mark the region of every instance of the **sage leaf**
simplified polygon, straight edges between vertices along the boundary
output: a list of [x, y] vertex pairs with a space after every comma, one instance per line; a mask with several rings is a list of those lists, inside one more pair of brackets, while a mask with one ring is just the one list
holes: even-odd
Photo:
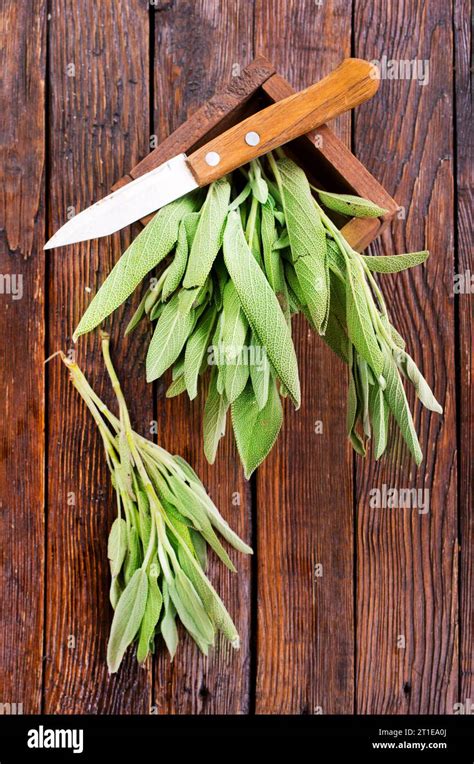
[[250, 177], [250, 184], [254, 197], [262, 204], [266, 203], [268, 196], [268, 186], [262, 175], [260, 166], [258, 162], [252, 161], [249, 177]]
[[228, 403], [231, 404], [238, 398], [246, 386], [250, 371], [249, 366], [245, 359], [241, 363], [241, 359], [237, 358], [232, 361], [227, 363], [225, 370], [225, 381], [224, 386], [225, 396]]
[[364, 434], [370, 439], [371, 434], [371, 428], [369, 408], [369, 374], [367, 362], [359, 356], [357, 355], [358, 385], [361, 403], [361, 415]]
[[131, 526], [128, 532], [128, 550], [125, 561], [124, 576], [125, 584], [128, 584], [138, 568], [140, 568], [142, 561], [141, 545], [138, 533], [135, 527]]
[[336, 194], [318, 190], [317, 193], [325, 207], [346, 216], [369, 218], [373, 218], [382, 216], [386, 214], [387, 210], [382, 208], [368, 200], [357, 196], [346, 194]]
[[348, 436], [354, 449], [359, 455], [364, 456], [366, 452], [364, 443], [358, 434], [356, 428], [360, 413], [360, 402], [357, 393], [357, 389], [353, 365], [354, 361], [354, 352], [351, 344], [349, 354], [349, 381], [347, 401], [346, 426]]
[[204, 410], [203, 425], [204, 452], [209, 463], [213, 464], [215, 460], [219, 442], [225, 433], [227, 411], [229, 405], [224, 396], [220, 395], [217, 390], [217, 370], [215, 366], [211, 373], [208, 393]]
[[174, 257], [170, 265], [163, 285], [162, 294], [162, 300], [166, 301], [169, 297], [178, 287], [185, 272], [187, 263], [189, 250], [195, 235], [200, 216], [200, 213], [190, 213], [184, 217], [180, 224], [176, 249]]
[[119, 600], [123, 593], [123, 589], [119, 580], [117, 577], [113, 577], [111, 583], [109, 594], [109, 599], [113, 609], [115, 610]]
[[190, 399], [193, 400], [197, 395], [197, 387], [199, 374], [208, 349], [211, 334], [215, 325], [216, 313], [215, 307], [211, 305], [202, 316], [192, 334], [186, 343], [186, 347], [184, 361], [184, 382]]
[[227, 362], [231, 361], [238, 357], [244, 345], [248, 329], [248, 323], [243, 312], [237, 291], [233, 283], [229, 280], [225, 287], [223, 299], [223, 322], [221, 340]]
[[116, 518], [111, 527], [108, 542], [108, 556], [112, 578], [118, 576], [121, 570], [127, 550], [127, 524], [123, 518]]
[[370, 392], [370, 411], [375, 443], [374, 454], [376, 461], [380, 458], [386, 450], [388, 439], [389, 409], [386, 403], [382, 389], [377, 385], [371, 387]]
[[88, 307], [73, 335], [74, 341], [81, 335], [91, 331], [127, 299], [148, 272], [162, 261], [170, 252], [177, 240], [180, 221], [187, 214], [195, 210], [199, 202], [199, 197], [194, 194], [188, 194], [162, 208], [140, 233], [120, 258]]
[[411, 381], [415, 388], [417, 396], [427, 409], [440, 414], [443, 414], [443, 409], [434, 396], [426, 380], [423, 376], [412, 358], [405, 351], [401, 350], [396, 353], [397, 364], [407, 379]]
[[349, 278], [347, 289], [347, 318], [348, 334], [350, 339], [359, 353], [369, 363], [377, 379], [382, 372], [384, 364], [384, 358], [378, 342], [367, 303], [367, 297], [360, 279], [360, 275], [349, 260], [348, 274]]
[[221, 178], [210, 185], [206, 198], [200, 213], [200, 217], [196, 232], [191, 249], [183, 284], [185, 288], [201, 286], [205, 283], [222, 243], [222, 236], [229, 202], [231, 187], [226, 178]]
[[261, 362], [257, 362], [257, 349], [253, 340], [251, 341], [250, 351], [252, 355], [250, 362], [250, 377], [254, 394], [259, 410], [262, 410], [266, 404], [268, 399], [270, 380], [270, 365], [264, 353], [262, 357]]
[[178, 481], [175, 477], [170, 477], [170, 485], [175, 497], [175, 503], [180, 511], [185, 517], [190, 518], [194, 526], [202, 535], [224, 564], [233, 572], [235, 572], [235, 568], [227, 553], [214, 532], [205, 507], [198, 497], [187, 484]]
[[163, 580], [163, 596], [164, 616], [161, 622], [161, 632], [169, 653], [171, 661], [173, 661], [175, 655], [179, 640], [176, 624], [175, 622], [176, 612], [172, 602], [170, 600], [169, 592], [167, 583]]
[[180, 354], [188, 337], [194, 327], [194, 314], [192, 310], [185, 311], [181, 309], [180, 293], [176, 293], [170, 301], [166, 304], [158, 321], [147, 353], [146, 366], [147, 381], [150, 382], [158, 378], [173, 364]]
[[245, 315], [261, 345], [265, 347], [270, 361], [277, 374], [289, 392], [296, 407], [300, 406], [300, 388], [296, 355], [289, 328], [279, 304], [261, 269], [250, 251], [245, 239], [239, 216], [235, 211], [229, 214], [224, 236], [224, 260], [239, 297]]
[[189, 532], [194, 550], [197, 558], [202, 569], [206, 571], [207, 563], [207, 546], [205, 541], [203, 538], [198, 532], [191, 528]]
[[148, 590], [145, 610], [142, 622], [140, 628], [137, 652], [137, 659], [140, 664], [144, 663], [150, 651], [150, 644], [152, 642], [157, 624], [159, 620], [163, 602], [162, 595], [157, 582], [157, 577], [148, 573]]
[[384, 356], [383, 376], [387, 385], [384, 390], [384, 396], [391, 411], [397, 422], [403, 436], [417, 464], [421, 463], [423, 456], [416, 432], [403, 385], [399, 375], [397, 365], [387, 350]]
[[272, 448], [278, 436], [283, 420], [283, 413], [280, 399], [275, 381], [272, 379], [269, 385], [268, 398], [264, 407], [260, 409], [250, 382], [244, 391], [232, 405], [232, 423], [238, 450], [244, 469], [245, 477], [249, 479], [254, 470], [262, 463]]
[[144, 295], [139, 304], [135, 312], [129, 322], [124, 332], [124, 336], [128, 336], [136, 327], [144, 316], [145, 314], [145, 305], [148, 295], [148, 289]]
[[167, 388], [165, 396], [169, 399], [177, 396], [183, 393], [186, 389], [186, 385], [184, 375], [181, 376], [172, 381], [168, 388]]
[[252, 190], [250, 183], [247, 183], [242, 190], [229, 205], [229, 211], [236, 209], [242, 205], [250, 194]]
[[238, 551], [248, 554], [252, 554], [252, 549], [244, 542], [240, 538], [230, 527], [221, 515], [209, 496], [206, 492], [203, 485], [199, 482], [193, 481], [190, 487], [193, 492], [198, 498], [202, 504], [205, 511], [212, 525], [217, 529], [224, 539]]
[[[240, 644], [239, 636], [235, 626], [230, 616], [217, 593], [203, 572], [198, 563], [188, 550], [188, 553], [184, 553], [180, 555], [180, 561], [182, 568], [194, 586], [202, 601], [206, 611], [214, 625], [221, 631], [231, 643], [234, 648], [239, 648]], [[181, 550], [186, 551], [183, 546]]]
[[323, 335], [327, 321], [329, 305], [329, 281], [326, 233], [318, 210], [311, 195], [311, 190], [305, 174], [292, 160], [284, 159], [277, 162], [280, 179], [282, 197], [292, 257], [296, 273], [315, 327], [319, 333]]
[[[170, 588], [170, 593], [180, 618], [188, 630], [195, 633], [205, 642], [212, 645], [215, 635], [214, 627], [203, 606], [202, 602], [193, 585], [189, 579], [181, 569], [177, 569], [174, 583], [176, 589]], [[176, 602], [173, 596], [176, 592], [179, 598]], [[177, 603], [177, 602], [184, 606], [184, 613]], [[191, 619], [191, 624], [185, 623]]]
[[395, 273], [418, 265], [426, 261], [429, 256], [429, 251], [426, 250], [418, 252], [410, 253], [392, 256], [361, 256], [368, 267], [371, 271], [383, 273]]
[[116, 607], [110, 633], [107, 651], [107, 660], [109, 672], [114, 674], [118, 669], [127, 648], [133, 641], [138, 632], [145, 612], [148, 590], [148, 579], [146, 571], [141, 568], [134, 573], [125, 589]]

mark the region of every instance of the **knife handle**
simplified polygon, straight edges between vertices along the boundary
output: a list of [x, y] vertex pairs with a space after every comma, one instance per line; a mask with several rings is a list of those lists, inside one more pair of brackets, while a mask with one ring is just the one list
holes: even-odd
[[347, 58], [332, 72], [317, 83], [252, 115], [198, 149], [188, 157], [188, 164], [199, 186], [204, 186], [232, 171], [251, 160], [304, 134], [367, 100], [378, 90], [379, 80], [374, 74], [374, 65], [362, 59]]

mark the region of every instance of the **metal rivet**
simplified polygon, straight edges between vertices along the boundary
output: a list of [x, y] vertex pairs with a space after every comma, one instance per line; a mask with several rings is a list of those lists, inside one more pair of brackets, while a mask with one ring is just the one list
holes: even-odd
[[260, 137], [258, 133], [254, 131], [251, 131], [246, 134], [245, 138], [245, 142], [250, 146], [255, 146], [259, 144], [260, 142]]
[[211, 151], [206, 154], [205, 159], [206, 163], [210, 166], [213, 167], [218, 165], [220, 161], [220, 156], [217, 152]]

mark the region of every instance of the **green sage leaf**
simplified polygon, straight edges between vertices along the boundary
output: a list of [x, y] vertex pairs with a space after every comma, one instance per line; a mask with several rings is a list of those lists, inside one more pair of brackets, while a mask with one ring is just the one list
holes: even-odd
[[185, 384], [190, 400], [194, 399], [197, 395], [197, 387], [199, 374], [208, 349], [211, 334], [215, 325], [216, 313], [215, 307], [210, 305], [199, 321], [188, 341], [187, 341], [184, 360], [184, 378]]
[[387, 213], [387, 210], [382, 208], [368, 200], [357, 196], [346, 194], [336, 194], [318, 190], [317, 192], [324, 206], [343, 215], [355, 217], [370, 218], [380, 217]]
[[107, 649], [107, 662], [110, 673], [115, 673], [119, 667], [126, 649], [134, 640], [140, 627], [146, 608], [148, 589], [148, 579], [146, 571], [141, 568], [134, 573], [125, 589], [116, 606]]
[[261, 345], [265, 346], [270, 361], [277, 374], [289, 392], [296, 406], [300, 406], [300, 388], [296, 355], [290, 331], [280, 306], [264, 274], [250, 251], [245, 239], [239, 216], [236, 212], [230, 212], [224, 235], [224, 257], [227, 268], [239, 296], [244, 313]]
[[377, 379], [382, 372], [384, 364], [384, 357], [379, 345], [373, 325], [366, 294], [360, 273], [354, 267], [353, 263], [349, 262], [348, 272], [349, 276], [347, 287], [347, 318], [348, 334], [350, 339], [359, 353], [369, 363]]
[[426, 261], [429, 256], [429, 251], [423, 251], [398, 255], [392, 256], [361, 256], [371, 271], [383, 273], [395, 273], [418, 265]]
[[382, 456], [386, 449], [388, 440], [389, 409], [382, 390], [378, 385], [370, 387], [370, 412], [375, 444], [374, 453], [376, 461]]
[[73, 335], [74, 341], [81, 335], [91, 331], [127, 299], [148, 272], [167, 256], [177, 241], [180, 221], [187, 214], [194, 211], [199, 203], [199, 197], [195, 194], [188, 194], [161, 209], [135, 239], [116, 264], [88, 307]]
[[144, 614], [140, 629], [137, 651], [137, 659], [140, 664], [144, 663], [150, 651], [150, 646], [153, 640], [155, 629], [158, 623], [162, 608], [163, 600], [162, 595], [157, 582], [157, 577], [148, 573], [148, 589], [146, 605]]
[[318, 210], [311, 195], [311, 190], [305, 174], [292, 160], [284, 159], [277, 162], [280, 179], [283, 204], [295, 271], [315, 327], [319, 333], [323, 335], [327, 320], [329, 304], [329, 281], [326, 233]]
[[275, 381], [272, 379], [269, 385], [268, 398], [264, 407], [260, 409], [250, 382], [244, 391], [232, 405], [232, 424], [240, 457], [244, 467], [245, 477], [249, 479], [254, 470], [262, 463], [272, 448], [278, 436], [283, 420], [283, 410]]
[[384, 390], [384, 396], [390, 409], [396, 420], [403, 436], [417, 464], [421, 463], [423, 456], [416, 432], [403, 385], [395, 362], [387, 350], [384, 356], [383, 376], [387, 385]]
[[421, 373], [413, 359], [405, 351], [400, 350], [396, 355], [397, 364], [407, 379], [411, 381], [415, 388], [417, 396], [426, 408], [442, 415], [443, 409], [434, 396], [425, 378]]
[[169, 297], [178, 287], [185, 272], [188, 259], [188, 253], [195, 235], [200, 216], [200, 213], [190, 213], [184, 217], [180, 224], [176, 249], [174, 257], [170, 265], [163, 285], [162, 296], [162, 300], [166, 301]]
[[229, 405], [224, 396], [220, 395], [217, 390], [217, 367], [213, 367], [211, 374], [208, 393], [204, 410], [203, 425], [204, 452], [209, 463], [213, 464], [215, 460], [219, 442], [225, 433], [227, 411]]
[[168, 587], [166, 581], [163, 581], [163, 598], [164, 616], [161, 622], [161, 632], [169, 653], [171, 661], [173, 661], [175, 655], [179, 640], [177, 629], [175, 621], [176, 613], [174, 606], [170, 599]]
[[191, 249], [183, 284], [185, 288], [190, 288], [203, 285], [208, 277], [215, 259], [222, 244], [222, 236], [229, 202], [231, 187], [226, 178], [221, 178], [210, 185], [205, 201], [200, 213], [200, 217], [196, 232]]
[[126, 521], [122, 518], [116, 518], [111, 527], [108, 542], [108, 556], [110, 564], [110, 568], [112, 577], [118, 576], [121, 570], [127, 550], [127, 526]]
[[190, 306], [187, 312], [181, 309], [180, 293], [176, 293], [165, 306], [156, 326], [147, 354], [146, 367], [147, 381], [150, 382], [158, 378], [173, 364], [180, 354], [188, 337], [194, 327], [194, 313]]

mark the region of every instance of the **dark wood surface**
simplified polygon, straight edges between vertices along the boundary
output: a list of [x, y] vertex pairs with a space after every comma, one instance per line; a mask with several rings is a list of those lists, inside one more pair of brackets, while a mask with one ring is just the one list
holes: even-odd
[[[23, 704], [23, 712], [76, 713], [451, 713], [473, 696], [472, 447], [472, 294], [455, 294], [454, 275], [470, 271], [471, 213], [469, 152], [469, 3], [413, 0], [371, 2], [334, 0], [160, 1], [41, 0], [35, 3], [5, 2], [2, 13], [2, 65], [6, 85], [1, 117], [3, 139], [0, 273], [23, 276], [23, 298], [0, 293], [1, 458], [0, 463], [1, 555], [0, 702]], [[301, 411], [287, 409], [284, 429], [276, 448], [249, 484], [244, 480], [231, 437], [226, 438], [213, 468], [204, 463], [200, 431], [201, 403], [164, 399], [164, 385], [148, 386], [144, 382], [145, 331], [124, 340], [119, 327], [137, 304], [137, 294], [110, 323], [115, 357], [136, 428], [147, 435], [155, 419], [161, 444], [192, 461], [224, 515], [256, 549], [253, 561], [236, 557], [239, 573], [231, 576], [213, 559], [209, 573], [239, 626], [243, 646], [237, 654], [222, 645], [205, 661], [185, 638], [172, 666], [161, 648], [154, 663], [140, 670], [130, 654], [117, 676], [107, 677], [104, 653], [110, 621], [106, 538], [115, 509], [97, 433], [58, 361], [42, 364], [55, 349], [73, 350], [72, 331], [91, 296], [138, 228], [105, 239], [43, 254], [42, 243], [70, 213], [102, 196], [149, 152], [152, 135], [161, 142], [257, 54], [265, 55], [294, 88], [301, 89], [325, 75], [345, 57], [428, 60], [430, 81], [383, 80], [373, 101], [330, 125], [405, 210], [405, 219], [394, 220], [374, 246], [378, 254], [429, 248], [432, 254], [424, 268], [382, 279], [394, 320], [445, 408], [444, 418], [414, 408], [426, 460], [415, 470], [397, 435], [390, 452], [400, 456], [399, 468], [389, 454], [379, 465], [353, 457], [345, 438], [346, 370], [301, 320], [295, 328], [303, 395]], [[430, 512], [370, 509], [369, 489], [383, 486], [429, 488]], [[79, 341], [76, 357], [100, 393], [112, 401], [94, 337]]]

